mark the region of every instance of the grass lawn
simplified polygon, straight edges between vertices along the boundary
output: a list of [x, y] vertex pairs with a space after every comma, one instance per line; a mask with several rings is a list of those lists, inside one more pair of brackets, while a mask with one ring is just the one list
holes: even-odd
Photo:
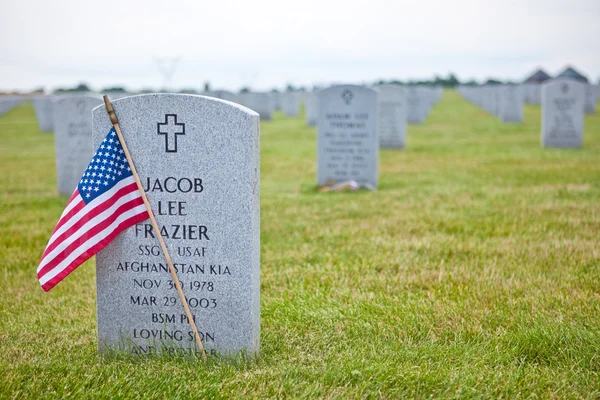
[[48, 294], [39, 287], [35, 272], [42, 252], [68, 198], [57, 196], [53, 135], [39, 133], [31, 104], [16, 108], [0, 118], [0, 397], [16, 399], [78, 397], [120, 398], [263, 397], [392, 398], [409, 397], [600, 398], [600, 113], [586, 117], [583, 150], [540, 149], [540, 107], [526, 106], [524, 124], [504, 124], [447, 90], [424, 125], [408, 127], [408, 148], [403, 151], [382, 150], [380, 154], [380, 187], [377, 192], [316, 193], [316, 131], [299, 118], [277, 117], [261, 125], [261, 282], [261, 352], [257, 359], [244, 362], [211, 362], [207, 365], [184, 358], [100, 359], [96, 349], [95, 276], [93, 261], [86, 263]]

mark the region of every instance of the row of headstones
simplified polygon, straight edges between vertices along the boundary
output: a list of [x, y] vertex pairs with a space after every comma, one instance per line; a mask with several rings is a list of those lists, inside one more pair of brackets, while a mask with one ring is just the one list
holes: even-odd
[[[520, 85], [522, 88], [524, 100], [527, 104], [541, 105], [542, 91], [542, 87], [543, 83], [525, 83]], [[594, 107], [600, 97], [600, 84], [595, 85], [591, 84], [585, 84], [585, 113], [595, 113]]]
[[[584, 117], [586, 113], [590, 114], [595, 112], [597, 100], [595, 87], [575, 80], [561, 78], [547, 81], [541, 85], [541, 104], [542, 108], [541, 141], [543, 147], [581, 147], [583, 143]], [[524, 88], [518, 85], [495, 85], [478, 87], [464, 86], [456, 89], [468, 100], [481, 107], [492, 115], [496, 115], [504, 122], [523, 122]]]
[[[58, 193], [70, 196], [78, 182], [81, 174], [92, 155], [91, 137], [91, 110], [102, 103], [101, 96], [96, 94], [53, 96], [40, 96], [33, 99], [35, 111], [41, 132], [55, 131], [57, 181]], [[441, 89], [413, 87], [405, 88], [395, 85], [382, 85], [373, 89], [377, 94], [377, 114], [372, 116], [378, 117], [376, 140], [381, 148], [404, 148], [406, 141], [406, 123], [422, 123], [430, 111], [433, 104], [441, 98]], [[259, 113], [269, 111], [261, 106], [272, 104], [271, 93], [246, 93], [238, 95], [225, 91], [207, 93], [214, 97], [233, 102], [241, 100], [250, 108]], [[300, 97], [296, 92], [281, 96], [284, 108], [289, 103], [289, 109], [297, 109], [300, 105]], [[311, 104], [312, 96], [318, 104], [318, 93], [313, 93], [305, 97], [308, 110]], [[346, 101], [350, 104], [354, 103], [351, 95]], [[376, 186], [376, 180], [370, 180], [371, 184]]]
[[22, 104], [28, 100], [28, 97], [24, 96], [12, 95], [8, 95], [4, 96], [0, 96], [0, 117], [6, 113], [21, 104]]
[[[381, 92], [380, 101], [382, 114], [394, 113], [397, 117], [396, 122], [399, 118], [405, 122], [400, 122], [403, 126], [398, 128], [398, 130], [405, 130], [405, 124], [421, 124], [426, 120], [433, 105], [442, 98], [442, 87], [410, 86], [404, 86], [388, 84], [375, 86], [373, 88]], [[307, 126], [316, 126], [317, 122], [319, 106], [319, 91], [305, 93], [304, 100]], [[404, 147], [404, 145], [398, 145], [396, 139], [390, 147]], [[385, 141], [386, 132], [381, 132], [384, 143]], [[404, 133], [399, 136], [405, 136]]]
[[519, 85], [485, 85], [481, 86], [459, 86], [456, 90], [466, 99], [482, 108], [488, 113], [497, 117], [503, 122], [507, 123], [518, 122], [523, 122], [524, 95], [523, 88]]

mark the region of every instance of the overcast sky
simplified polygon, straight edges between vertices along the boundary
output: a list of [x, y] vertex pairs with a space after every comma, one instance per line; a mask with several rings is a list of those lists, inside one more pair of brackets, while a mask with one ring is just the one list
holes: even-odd
[[335, 82], [370, 82], [380, 79], [420, 79], [453, 72], [461, 79], [484, 79], [490, 77], [520, 80], [540, 65], [553, 75], [570, 63], [595, 82], [600, 76], [600, 0], [372, 0], [364, 1], [342, 0], [250, 1], [210, 0], [120, 0], [0, 0], [0, 90], [42, 87], [49, 89], [85, 82], [97, 90], [110, 85], [123, 85], [130, 89], [159, 88], [164, 84], [157, 60], [164, 59], [166, 67], [175, 56], [180, 59], [167, 87], [175, 89], [188, 87], [200, 89], [207, 80], [213, 88], [237, 89], [246, 85], [256, 90], [284, 87], [286, 83], [308, 85]]

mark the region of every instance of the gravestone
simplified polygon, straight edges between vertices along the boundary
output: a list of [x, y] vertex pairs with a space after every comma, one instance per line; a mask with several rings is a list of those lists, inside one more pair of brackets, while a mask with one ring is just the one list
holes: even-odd
[[296, 117], [299, 115], [300, 107], [300, 97], [299, 93], [293, 92], [286, 92], [281, 95], [281, 108], [285, 116], [290, 117]]
[[424, 102], [424, 98], [419, 87], [414, 86], [410, 86], [406, 88], [407, 92], [407, 122], [411, 124], [421, 124], [424, 122], [426, 114]]
[[407, 110], [407, 106], [405, 90], [401, 87], [397, 85], [381, 85], [376, 87], [379, 92], [378, 112], [379, 114], [378, 124], [379, 130], [379, 140], [381, 148], [404, 148], [406, 140]]
[[59, 194], [70, 196], [77, 186], [94, 153], [92, 137], [92, 110], [103, 102], [100, 96], [70, 96], [59, 99], [53, 104], [56, 159], [57, 183]]
[[236, 94], [232, 92], [225, 90], [214, 90], [216, 91], [212, 91], [202, 94], [211, 97], [213, 97], [232, 102], [237, 103], [238, 103], [238, 98]]
[[49, 132], [53, 131], [54, 127], [53, 112], [53, 102], [56, 98], [53, 96], [37, 96], [33, 98], [34, 111], [38, 122], [39, 131], [44, 132]]
[[318, 128], [318, 182], [319, 186], [335, 182], [353, 180], [361, 184], [377, 187], [378, 181], [378, 153], [377, 100], [378, 94], [375, 90], [355, 85], [340, 85], [321, 90], [318, 94], [319, 109]]
[[313, 91], [314, 92], [309, 92], [305, 94], [304, 99], [305, 112], [306, 116], [306, 121], [308, 126], [316, 126], [318, 117], [318, 97], [317, 93]]
[[524, 114], [523, 110], [524, 108], [524, 101], [522, 88], [517, 85], [512, 85], [504, 85], [499, 89], [500, 93], [500, 98], [499, 117], [502, 122], [523, 122]]
[[584, 103], [584, 84], [573, 80], [563, 79], [549, 81], [542, 86], [542, 133], [541, 135], [543, 147], [581, 147], [583, 143]]
[[584, 84], [585, 96], [585, 114], [591, 114], [595, 113], [596, 109], [596, 101], [597, 103], [596, 94], [597, 94], [594, 86], [590, 84]]
[[[231, 354], [243, 350], [253, 354], [259, 350], [260, 297], [259, 115], [237, 104], [203, 96], [179, 94], [151, 94], [130, 97], [112, 102], [126, 142], [174, 263], [191, 311], [208, 354]], [[96, 256], [99, 349], [104, 352], [114, 348], [140, 354], [181, 351], [193, 353], [197, 351], [193, 336], [163, 255], [148, 220], [126, 230]], [[93, 111], [93, 134], [95, 145], [99, 145], [112, 126], [102, 105]]]
[[243, 105], [259, 114], [261, 120], [265, 120], [267, 121], [272, 119], [273, 106], [272, 97], [269, 93], [262, 93], [249, 92], [245, 93], [241, 93], [238, 95], [239, 103]]

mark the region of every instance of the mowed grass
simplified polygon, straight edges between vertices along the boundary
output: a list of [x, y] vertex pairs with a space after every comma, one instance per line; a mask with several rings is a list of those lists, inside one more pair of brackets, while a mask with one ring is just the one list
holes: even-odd
[[323, 397], [328, 398], [474, 397], [493, 398], [600, 398], [600, 113], [585, 117], [584, 149], [540, 149], [540, 107], [526, 106], [524, 124], [503, 124], [448, 90], [424, 125], [408, 127], [408, 148], [402, 151], [383, 150], [380, 154], [380, 189], [376, 192], [316, 193], [316, 132], [301, 119], [280, 116], [261, 125], [261, 353], [255, 360], [197, 362], [186, 358], [101, 359], [96, 352], [95, 275], [93, 260], [84, 265], [48, 294], [40, 290], [35, 273], [38, 260], [67, 199], [56, 195], [53, 135], [39, 133], [31, 105], [21, 106], [0, 118], [0, 396], [4, 398], [60, 398], [64, 397], [145, 398]]

